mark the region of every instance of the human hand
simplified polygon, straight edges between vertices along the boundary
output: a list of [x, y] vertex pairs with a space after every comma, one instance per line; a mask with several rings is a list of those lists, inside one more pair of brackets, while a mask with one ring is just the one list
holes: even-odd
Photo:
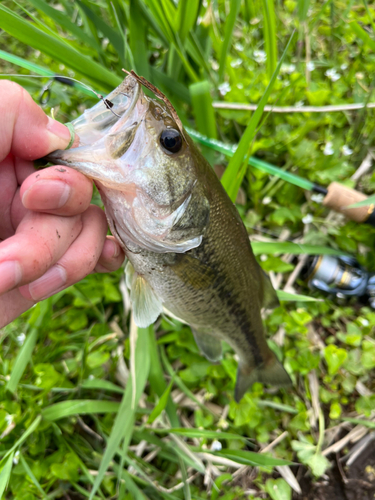
[[103, 211], [90, 203], [92, 195], [92, 182], [81, 174], [67, 167], [55, 166], [36, 172], [31, 161], [48, 154], [57, 149], [66, 149], [70, 140], [70, 132], [64, 125], [48, 117], [23, 88], [9, 81], [0, 81], [0, 296], [0, 329], [37, 302], [77, 282], [92, 272], [106, 272], [118, 269], [124, 259], [124, 253], [115, 239], [107, 235], [107, 222]]

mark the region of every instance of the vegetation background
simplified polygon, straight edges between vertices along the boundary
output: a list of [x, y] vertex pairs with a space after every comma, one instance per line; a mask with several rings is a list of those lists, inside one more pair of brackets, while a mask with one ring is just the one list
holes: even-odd
[[[293, 498], [370, 499], [375, 495], [375, 458], [371, 441], [375, 424], [375, 311], [356, 300], [339, 304], [310, 291], [298, 272], [308, 254], [350, 253], [371, 271], [375, 272], [375, 230], [328, 212], [312, 194], [253, 168], [243, 168], [241, 158], [232, 160], [223, 182], [234, 198], [241, 183], [238, 208], [251, 237], [256, 255], [279, 289], [302, 295], [271, 312], [265, 319], [270, 346], [284, 363], [294, 382], [293, 390], [274, 390], [255, 384], [238, 405], [233, 398], [237, 362], [228, 346], [221, 363], [213, 365], [201, 357], [189, 328], [164, 316], [151, 328], [137, 331], [130, 318], [130, 306], [122, 271], [108, 275], [95, 275], [41, 303], [0, 332], [0, 497], [18, 500], [53, 499], [216, 499], [267, 498], [285, 500]], [[373, 102], [375, 59], [374, 5], [346, 0], [113, 0], [3, 1], [0, 5], [0, 49], [20, 58], [17, 63], [1, 52], [0, 73], [12, 76], [39, 101], [43, 87], [54, 73], [74, 77], [105, 95], [124, 78], [120, 68], [134, 69], [159, 87], [173, 102], [184, 124], [214, 139], [237, 144], [246, 129], [248, 140], [245, 151], [323, 185], [337, 180], [371, 195], [375, 189], [375, 176], [370, 169], [355, 182], [351, 177], [366, 158], [371, 162], [375, 131], [373, 108], [336, 112], [303, 112], [303, 107]], [[54, 82], [45, 109], [63, 122], [73, 119], [97, 101], [92, 93]], [[231, 103], [258, 104], [270, 82], [268, 104], [302, 108], [299, 112], [262, 113], [264, 98], [258, 114], [229, 108]], [[206, 148], [202, 151], [213, 165], [225, 166], [228, 159]], [[280, 67], [276, 66], [294, 30], [296, 31]], [[27, 77], [43, 68], [45, 79]]]

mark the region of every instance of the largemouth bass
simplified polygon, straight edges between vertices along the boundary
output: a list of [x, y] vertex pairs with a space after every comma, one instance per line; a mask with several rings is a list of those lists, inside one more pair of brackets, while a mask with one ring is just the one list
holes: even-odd
[[191, 326], [197, 345], [209, 361], [216, 362], [222, 357], [221, 340], [226, 341], [238, 355], [239, 364], [234, 398], [238, 401], [255, 381], [281, 386], [290, 385], [290, 378], [266, 343], [260, 308], [276, 306], [278, 302], [274, 289], [254, 257], [246, 230], [238, 213], [214, 172], [183, 128], [177, 115], [169, 101], [155, 88], [156, 93], [164, 102], [145, 96], [141, 84], [149, 84], [133, 73], [107, 97], [106, 102], [100, 102], [71, 123], [80, 142], [77, 148], [52, 153], [47, 159], [52, 162], [72, 167], [93, 180], [99, 190], [111, 230], [124, 249], [129, 260], [126, 271], [135, 321], [138, 326], [145, 327], [153, 323], [164, 309]]

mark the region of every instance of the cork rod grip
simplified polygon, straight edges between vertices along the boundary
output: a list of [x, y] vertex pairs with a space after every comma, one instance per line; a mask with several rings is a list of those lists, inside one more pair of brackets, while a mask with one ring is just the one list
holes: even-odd
[[323, 201], [323, 205], [343, 214], [350, 219], [357, 222], [366, 222], [369, 218], [374, 210], [374, 205], [365, 206], [356, 208], [347, 208], [348, 206], [363, 200], [367, 199], [367, 196], [353, 189], [347, 187], [333, 181], [328, 188], [328, 192]]

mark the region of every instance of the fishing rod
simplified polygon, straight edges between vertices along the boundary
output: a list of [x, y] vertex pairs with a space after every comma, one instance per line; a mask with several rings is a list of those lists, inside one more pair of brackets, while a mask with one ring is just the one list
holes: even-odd
[[[366, 195], [336, 182], [332, 182], [327, 188], [290, 172], [284, 170], [271, 164], [254, 157], [249, 157], [248, 164], [262, 171], [280, 178], [303, 189], [324, 195], [323, 205], [335, 211], [343, 214], [348, 218], [357, 222], [364, 222], [375, 227], [375, 204], [354, 208], [347, 208], [351, 205], [367, 199]], [[221, 153], [232, 158], [236, 150], [237, 145], [229, 145], [207, 137], [189, 128], [185, 128], [192, 138], [201, 144]]]
[[[324, 195], [323, 205], [337, 212], [341, 213], [350, 219], [356, 222], [364, 222], [375, 227], [375, 204], [353, 208], [349, 206], [367, 199], [366, 195], [336, 182], [332, 182], [327, 188], [290, 172], [284, 170], [269, 163], [254, 157], [249, 157], [248, 164], [262, 171], [280, 178], [303, 189]], [[95, 94], [100, 97], [102, 96], [86, 85], [81, 83], [74, 79], [58, 75], [49, 70], [29, 61], [0, 50], [0, 58], [50, 79], [50, 80], [43, 88], [40, 98], [41, 104], [45, 104], [48, 100], [50, 93], [51, 84], [55, 81], [74, 87], [88, 95]], [[186, 130], [193, 139], [199, 143], [205, 146], [221, 153], [229, 157], [233, 156], [237, 147], [236, 145], [229, 145], [207, 137], [187, 127]]]

